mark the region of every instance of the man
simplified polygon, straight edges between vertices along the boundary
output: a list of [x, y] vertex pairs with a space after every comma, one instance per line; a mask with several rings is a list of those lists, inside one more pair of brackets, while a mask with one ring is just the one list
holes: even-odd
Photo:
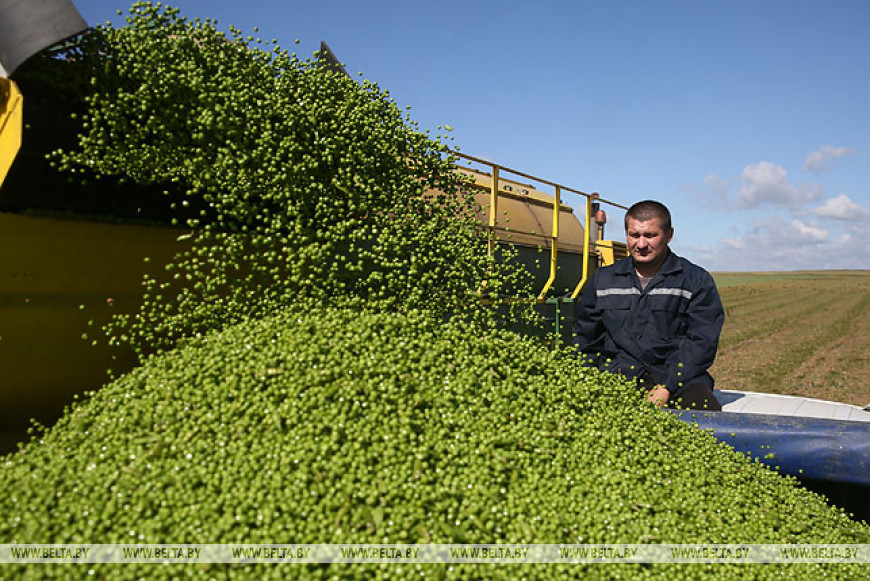
[[633, 205], [626, 214], [625, 227], [629, 257], [596, 271], [583, 293], [575, 322], [575, 343], [584, 357], [584, 364], [636, 379], [639, 387], [646, 392], [646, 399], [661, 406], [722, 410], [713, 393], [713, 380], [707, 371], [715, 359], [724, 312], [714, 281], [708, 272], [673, 253], [668, 245], [673, 235], [670, 212], [662, 203], [647, 200]]

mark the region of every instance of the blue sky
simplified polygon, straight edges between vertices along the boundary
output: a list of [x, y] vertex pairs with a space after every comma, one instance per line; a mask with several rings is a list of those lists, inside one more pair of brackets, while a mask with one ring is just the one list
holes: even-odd
[[[249, 0], [245, 2], [177, 0], [168, 3], [189, 17], [216, 18], [220, 29], [231, 25], [289, 48], [299, 38], [298, 53], [310, 56], [324, 39], [352, 73], [377, 82], [425, 129], [452, 125], [452, 144], [468, 153], [625, 204], [650, 197], [670, 206], [676, 230], [674, 251], [712, 270], [870, 269], [870, 253], [861, 245], [870, 239], [870, 12], [870, 3], [862, 0], [663, 1], [455, 1]], [[88, 23], [121, 22], [116, 10], [126, 10], [131, 3], [119, 0], [73, 0]], [[623, 235], [613, 211], [607, 237]]]

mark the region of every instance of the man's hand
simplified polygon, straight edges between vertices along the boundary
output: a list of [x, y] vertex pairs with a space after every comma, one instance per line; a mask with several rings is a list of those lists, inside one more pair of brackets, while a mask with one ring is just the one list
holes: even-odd
[[653, 402], [657, 407], [662, 407], [669, 401], [670, 393], [664, 385], [659, 384], [647, 393], [646, 400]]

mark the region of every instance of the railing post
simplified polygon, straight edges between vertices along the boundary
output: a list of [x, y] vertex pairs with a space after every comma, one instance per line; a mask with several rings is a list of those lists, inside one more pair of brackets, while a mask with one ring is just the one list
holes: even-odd
[[597, 198], [597, 194], [586, 195], [586, 198], [583, 254], [582, 277], [571, 296], [572, 299], [576, 299], [584, 287], [588, 277], [590, 241], [589, 239], [591, 222], [590, 218], [591, 212], [592, 199]]
[[553, 210], [551, 244], [551, 253], [549, 278], [537, 298], [538, 302], [543, 302], [556, 277], [558, 266], [558, 248], [559, 226], [561, 199], [561, 187], [557, 185], [555, 188], [555, 197]]
[[488, 248], [488, 255], [493, 258], [495, 247], [495, 238], [497, 218], [498, 200], [499, 166], [492, 164], [492, 182], [490, 192], [489, 233]]

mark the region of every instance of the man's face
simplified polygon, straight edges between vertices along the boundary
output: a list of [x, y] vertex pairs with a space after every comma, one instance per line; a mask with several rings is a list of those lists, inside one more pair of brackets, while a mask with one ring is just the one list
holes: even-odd
[[667, 248], [673, 234], [673, 229], [664, 230], [660, 223], [660, 219], [656, 218], [646, 221], [639, 221], [630, 217], [627, 221], [626, 235], [628, 248], [631, 256], [635, 262], [640, 265], [655, 264], [664, 260], [667, 253]]

